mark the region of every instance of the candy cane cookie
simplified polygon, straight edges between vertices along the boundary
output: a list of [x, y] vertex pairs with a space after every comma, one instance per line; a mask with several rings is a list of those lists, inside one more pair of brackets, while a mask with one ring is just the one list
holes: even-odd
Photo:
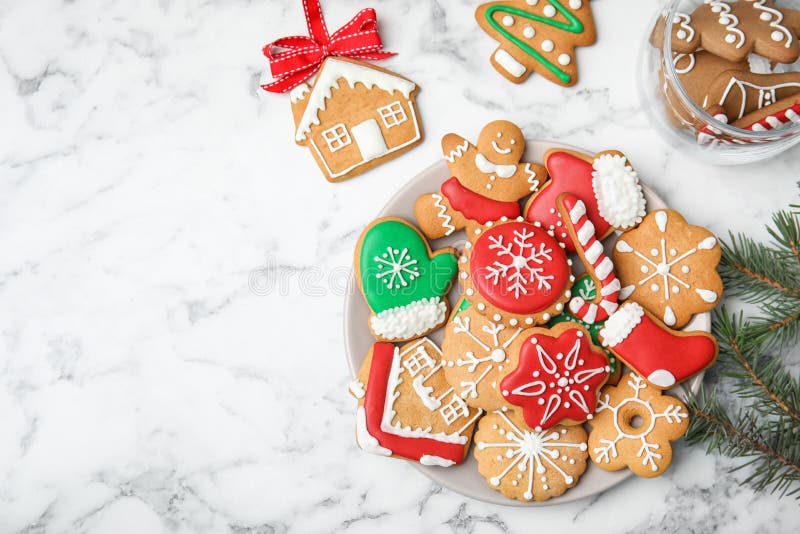
[[578, 293], [569, 301], [569, 309], [575, 316], [590, 324], [607, 319], [617, 309], [621, 286], [614, 271], [614, 266], [611, 260], [605, 253], [602, 243], [598, 240], [593, 223], [589, 220], [584, 202], [573, 193], [562, 193], [556, 201], [567, 231], [582, 262], [595, 284], [597, 291], [594, 301], [588, 301]]

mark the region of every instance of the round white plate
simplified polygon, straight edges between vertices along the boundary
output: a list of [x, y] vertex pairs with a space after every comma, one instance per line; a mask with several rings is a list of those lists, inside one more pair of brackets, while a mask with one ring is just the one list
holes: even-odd
[[[495, 504], [517, 506], [542, 506], [566, 503], [597, 494], [622, 482], [634, 473], [627, 469], [615, 472], [604, 471], [590, 462], [588, 467], [576, 486], [560, 496], [541, 502], [521, 502], [504, 497], [501, 493], [490, 488], [486, 480], [479, 474], [476, 460], [471, 451], [463, 463], [452, 467], [424, 466], [416, 462], [409, 463], [438, 484], [468, 497]], [[355, 376], [364, 358], [375, 341], [368, 328], [369, 309], [359, 291], [348, 291], [344, 306], [344, 328], [346, 352], [351, 375]], [[397, 216], [417, 224], [412, 208], [418, 196], [438, 190], [444, 180], [451, 176], [445, 161], [441, 160], [420, 173], [396, 193], [377, 216]], [[541, 162], [545, 151], [552, 148], [572, 149], [587, 153], [595, 153], [566, 145], [545, 141], [528, 141], [523, 161]], [[462, 231], [454, 235], [433, 241], [430, 246], [435, 250], [445, 246], [453, 246], [460, 250], [466, 239]], [[710, 313], [697, 314], [684, 329], [710, 331]], [[667, 207], [654, 191], [642, 183], [648, 211]], [[701, 373], [670, 391], [673, 395], [682, 396], [684, 386], [695, 392], [699, 389], [703, 374]], [[449, 296], [452, 304], [457, 301], [462, 291], [456, 282]], [[427, 336], [441, 346], [443, 328]], [[611, 238], [604, 243], [609, 248], [615, 240]], [[580, 262], [575, 260], [574, 265], [579, 269]]]

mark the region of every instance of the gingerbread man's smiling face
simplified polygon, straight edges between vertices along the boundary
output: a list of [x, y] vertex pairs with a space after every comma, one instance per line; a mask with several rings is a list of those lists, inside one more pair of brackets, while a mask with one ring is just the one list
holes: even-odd
[[525, 140], [521, 131], [515, 124], [507, 121], [499, 120], [487, 124], [482, 130], [478, 139], [477, 147], [481, 154], [491, 162], [497, 165], [514, 165], [520, 162], [525, 146]]

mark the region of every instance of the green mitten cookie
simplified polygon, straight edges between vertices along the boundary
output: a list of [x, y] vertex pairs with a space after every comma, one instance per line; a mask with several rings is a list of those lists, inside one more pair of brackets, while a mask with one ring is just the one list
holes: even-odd
[[371, 310], [370, 328], [377, 339], [388, 341], [405, 341], [421, 337], [442, 325], [447, 318], [449, 306], [446, 296], [457, 272], [457, 254], [454, 248], [445, 248], [432, 252], [426, 240], [415, 227], [403, 219], [389, 217], [378, 219], [365, 229], [358, 241], [355, 253], [355, 270], [359, 286]]

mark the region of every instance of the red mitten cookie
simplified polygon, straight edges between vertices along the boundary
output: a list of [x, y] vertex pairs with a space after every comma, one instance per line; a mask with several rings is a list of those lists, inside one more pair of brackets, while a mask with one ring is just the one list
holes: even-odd
[[563, 225], [557, 204], [558, 195], [566, 192], [574, 194], [585, 203], [588, 218], [594, 226], [598, 239], [604, 239], [616, 228], [620, 230], [635, 227], [645, 214], [645, 202], [637, 176], [624, 155], [617, 151], [605, 151], [592, 156], [575, 151], [562, 149], [553, 149], [545, 152], [544, 163], [551, 178], [526, 204], [524, 211], [527, 220], [540, 223], [546, 228], [553, 231], [557, 239], [566, 246], [567, 252], [574, 252], [575, 248]]

